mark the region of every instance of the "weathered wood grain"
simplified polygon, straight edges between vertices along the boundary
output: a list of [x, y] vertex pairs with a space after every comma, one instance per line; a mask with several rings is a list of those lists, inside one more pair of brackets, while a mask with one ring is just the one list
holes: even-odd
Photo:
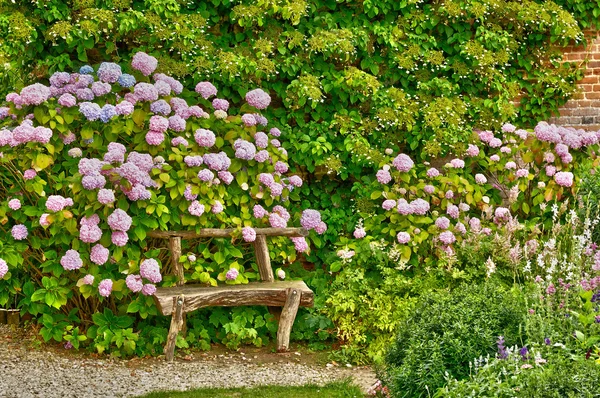
[[158, 288], [153, 297], [159, 311], [164, 315], [169, 315], [173, 313], [173, 297], [185, 296], [185, 302], [183, 308], [183, 312], [190, 312], [201, 308], [213, 306], [242, 306], [249, 305], [284, 306], [287, 300], [287, 290], [291, 288], [297, 290], [300, 297], [300, 306], [307, 307], [312, 307], [314, 303], [313, 293], [303, 281], [279, 281], [277, 282], [254, 282], [244, 285], [230, 285], [215, 287], [210, 287], [195, 285], [186, 285], [178, 287]]
[[174, 273], [178, 280], [176, 285], [181, 286], [185, 284], [184, 269], [182, 263], [179, 261], [181, 256], [182, 249], [181, 248], [181, 237], [175, 236], [169, 237], [169, 247], [171, 254], [171, 261]]
[[277, 352], [285, 352], [289, 350], [289, 342], [291, 330], [300, 304], [301, 294], [297, 289], [289, 288], [287, 291], [287, 298], [280, 317], [277, 335]]
[[[171, 237], [179, 237], [184, 239], [205, 238], [211, 237], [224, 238], [230, 238], [232, 233], [233, 233], [237, 230], [232, 228], [222, 229], [205, 228], [198, 231], [151, 231], [147, 233], [148, 237], [167, 239]], [[256, 235], [275, 236], [300, 237], [304, 237], [308, 236], [308, 231], [303, 228], [255, 228]]]
[[183, 327], [183, 320], [185, 297], [184, 295], [179, 295], [172, 298], [172, 310], [171, 314], [172, 314], [171, 322], [166, 344], [164, 348], [164, 352], [166, 356], [166, 361], [172, 361], [174, 358], [174, 353], [176, 342], [177, 336], [179, 332]]
[[272, 270], [269, 252], [265, 235], [256, 235], [256, 239], [254, 243], [255, 254], [260, 276], [262, 281], [267, 282], [273, 282], [274, 280], [273, 270]]

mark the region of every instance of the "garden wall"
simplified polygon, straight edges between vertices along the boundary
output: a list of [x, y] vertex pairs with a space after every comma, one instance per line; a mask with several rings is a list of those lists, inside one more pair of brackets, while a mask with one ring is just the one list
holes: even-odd
[[575, 94], [563, 107], [559, 108], [560, 116], [549, 119], [553, 123], [587, 129], [600, 129], [600, 30], [589, 30], [585, 32], [587, 45], [573, 46], [566, 47], [565, 56], [565, 61], [581, 62], [582, 67], [586, 66], [585, 74], [582, 80], [578, 82], [579, 93]]

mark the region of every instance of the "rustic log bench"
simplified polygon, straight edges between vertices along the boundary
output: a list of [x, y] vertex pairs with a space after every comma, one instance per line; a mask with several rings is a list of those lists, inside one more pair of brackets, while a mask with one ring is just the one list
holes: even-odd
[[308, 235], [308, 231], [302, 228], [255, 228], [256, 236], [254, 243], [255, 254], [261, 280], [243, 285], [230, 285], [215, 287], [210, 287], [203, 285], [185, 285], [184, 268], [180, 261], [181, 253], [181, 239], [189, 239], [214, 237], [219, 238], [230, 238], [235, 229], [202, 229], [197, 232], [189, 231], [150, 231], [147, 236], [155, 238], [168, 239], [172, 266], [177, 279], [177, 286], [157, 288], [153, 297], [159, 311], [164, 315], [172, 315], [171, 324], [164, 350], [168, 362], [173, 360], [176, 340], [179, 333], [184, 329], [185, 313], [212, 306], [231, 306], [266, 305], [271, 309], [282, 306], [277, 335], [277, 352], [288, 351], [290, 334], [299, 306], [312, 307], [314, 303], [313, 293], [303, 281], [275, 281], [269, 255], [266, 236], [304, 237]]

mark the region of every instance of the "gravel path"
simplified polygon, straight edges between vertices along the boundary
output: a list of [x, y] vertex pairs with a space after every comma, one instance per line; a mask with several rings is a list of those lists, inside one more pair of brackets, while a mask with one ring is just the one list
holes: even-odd
[[249, 349], [235, 353], [196, 353], [170, 363], [158, 358], [146, 359], [118, 360], [92, 357], [48, 348], [36, 349], [28, 348], [27, 336], [22, 330], [14, 331], [0, 324], [0, 397], [14, 398], [29, 397], [57, 398], [70, 397], [82, 398], [93, 397], [131, 397], [158, 390], [184, 390], [201, 387], [245, 387], [268, 384], [277, 385], [301, 385], [309, 383], [320, 384], [350, 377], [365, 390], [375, 382], [375, 375], [369, 367], [352, 367], [316, 364], [308, 355], [298, 353], [276, 354]]

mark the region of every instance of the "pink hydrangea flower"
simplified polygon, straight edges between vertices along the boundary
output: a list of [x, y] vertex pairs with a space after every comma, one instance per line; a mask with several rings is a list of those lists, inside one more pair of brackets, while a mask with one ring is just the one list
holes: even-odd
[[272, 228], [284, 228], [287, 226], [287, 222], [280, 215], [276, 213], [271, 213], [269, 216], [269, 222]]
[[546, 167], [545, 165], [545, 172], [547, 176], [551, 177], [555, 175], [556, 171], [556, 167], [551, 165], [547, 165]]
[[112, 291], [113, 285], [113, 281], [110, 279], [103, 279], [99, 284], [98, 288], [99, 294], [103, 297], [109, 297]]
[[82, 224], [80, 228], [80, 240], [85, 243], [94, 243], [100, 240], [102, 236], [102, 231], [97, 225], [89, 224]]
[[449, 245], [453, 244], [456, 240], [456, 238], [454, 234], [450, 231], [444, 231], [438, 236], [439, 240], [445, 245]]
[[451, 204], [449, 204], [447, 208], [447, 214], [454, 219], [457, 219], [459, 216], [459, 212], [460, 210], [458, 206]]
[[478, 156], [480, 152], [479, 148], [475, 145], [469, 144], [466, 152], [466, 156], [473, 157]]
[[497, 138], [494, 138], [490, 140], [488, 144], [491, 148], [497, 148], [502, 146], [502, 140], [501, 140]]
[[79, 253], [76, 250], [70, 249], [65, 254], [60, 261], [61, 266], [66, 270], [75, 270], [80, 268], [84, 265]]
[[460, 159], [454, 159], [449, 163], [451, 164], [453, 168], [464, 168], [465, 164], [464, 160]]
[[144, 284], [141, 290], [142, 294], [148, 296], [149, 296], [153, 295], [156, 291], [156, 286], [153, 284]]
[[387, 199], [389, 200], [385, 200], [382, 204], [382, 208], [385, 210], [391, 210], [391, 209], [396, 207], [396, 201], [391, 199]]
[[205, 210], [205, 206], [196, 200], [195, 200], [193, 201], [192, 201], [188, 208], [188, 212], [193, 215], [198, 217], [202, 215], [203, 214]]
[[20, 200], [15, 198], [16, 199], [11, 199], [8, 203], [8, 205], [10, 209], [15, 211], [20, 209], [22, 205]]
[[223, 212], [224, 208], [223, 204], [219, 201], [215, 201], [215, 202], [211, 208], [211, 212], [214, 214], [218, 214], [222, 212]]
[[452, 190], [448, 190], [445, 194], [446, 199], [450, 199], [454, 198], [454, 192]]
[[198, 93], [205, 99], [207, 99], [217, 94], [217, 89], [212, 83], [204, 81], [206, 82], [201, 82], [196, 85], [195, 90]]
[[515, 174], [517, 178], [524, 178], [528, 177], [529, 173], [529, 170], [527, 169], [518, 169]]
[[145, 259], [140, 265], [140, 275], [144, 278], [148, 280], [153, 283], [157, 283], [162, 281], [162, 276], [160, 272], [160, 268], [158, 262], [154, 259]]
[[443, 217], [438, 217], [435, 222], [436, 227], [443, 230], [448, 229], [450, 225], [450, 221], [448, 218], [441, 216]]
[[302, 212], [301, 218], [300, 222], [303, 228], [305, 228], [309, 230], [317, 227], [321, 221], [321, 215], [317, 210], [307, 209]]
[[255, 205], [253, 208], [253, 214], [255, 218], [262, 218], [268, 215], [269, 213], [260, 205]]
[[102, 265], [106, 263], [108, 261], [109, 255], [109, 250], [100, 244], [95, 244], [97, 245], [93, 246], [90, 254], [90, 260], [94, 263], [98, 265]]
[[295, 250], [298, 252], [303, 253], [307, 252], [309, 248], [305, 238], [303, 237], [293, 237], [295, 238], [290, 238], [294, 244]]
[[122, 247], [126, 245], [128, 241], [128, 235], [126, 232], [120, 231], [114, 231], [111, 235], [111, 239], [112, 243], [119, 247]]
[[279, 269], [277, 272], [277, 275], [279, 279], [284, 280], [286, 276], [286, 274], [284, 270]]
[[102, 204], [109, 204], [113, 203], [116, 199], [114, 193], [114, 191], [110, 189], [101, 189], [98, 191], [97, 198], [98, 202]]
[[413, 209], [411, 205], [404, 199], [402, 198], [397, 201], [397, 210], [399, 214], [404, 215], [408, 215], [413, 213]]
[[30, 180], [36, 177], [37, 176], [37, 172], [33, 169], [27, 169], [23, 174], [24, 179], [26, 180]]
[[94, 280], [95, 278], [93, 275], [89, 274], [88, 274], [82, 278], [82, 283], [85, 285], [93, 285]]
[[410, 237], [409, 233], [405, 232], [399, 232], [397, 235], [397, 239], [398, 243], [403, 244], [410, 242]]
[[425, 193], [429, 194], [433, 194], [435, 191], [435, 187], [432, 185], [425, 185], [423, 189]]
[[489, 143], [494, 137], [493, 133], [490, 131], [483, 131], [478, 133], [479, 137], [482, 142]]
[[387, 170], [382, 170], [384, 169], [377, 171], [376, 175], [377, 181], [383, 184], [386, 184], [390, 182], [392, 178], [390, 172]]
[[325, 222], [321, 221], [318, 226], [314, 229], [317, 234], [322, 234], [326, 232], [327, 230], [327, 225]]
[[156, 58], [147, 54], [143, 52], [137, 52], [134, 56], [131, 63], [132, 68], [137, 70], [141, 72], [144, 76], [148, 76], [152, 74], [157, 67], [158, 66], [158, 62]]
[[511, 161], [510, 161], [506, 163], [505, 168], [505, 169], [509, 170], [513, 169], [517, 169], [515, 168], [517, 167], [515, 162]]
[[435, 168], [430, 168], [429, 170], [428, 168], [426, 175], [428, 176], [426, 177], [433, 178], [438, 177], [440, 174], [439, 170], [438, 170]]
[[120, 209], [116, 209], [109, 216], [107, 220], [108, 224], [112, 231], [118, 231], [127, 232], [130, 228], [132, 224], [132, 219], [124, 210]]
[[203, 147], [210, 147], [214, 145], [216, 141], [216, 137], [214, 133], [212, 131], [204, 129], [197, 129], [195, 132], [194, 138], [198, 144], [199, 145]]
[[0, 279], [4, 278], [4, 277], [8, 272], [8, 266], [5, 260], [1, 259], [0, 260]]
[[414, 164], [412, 160], [408, 155], [404, 154], [399, 154], [393, 161], [392, 163], [395, 168], [399, 171], [403, 172], [407, 172], [411, 170], [413, 168]]
[[491, 156], [490, 157], [490, 161], [494, 162], [498, 162], [500, 159], [499, 155], [495, 154]]
[[366, 232], [364, 228], [360, 227], [362, 228], [356, 228], [353, 233], [353, 236], [357, 239], [361, 239], [365, 237], [366, 236]]
[[554, 180], [555, 180], [557, 184], [563, 187], [571, 187], [573, 184], [574, 175], [570, 172], [557, 172], [554, 176]]
[[246, 227], [242, 229], [242, 235], [245, 242], [254, 242], [256, 239], [256, 231], [251, 227]]
[[73, 205], [73, 200], [70, 198], [65, 198], [59, 195], [50, 195], [46, 202], [46, 206], [47, 210], [55, 212], [62, 211], [65, 207]]
[[40, 216], [39, 222], [42, 227], [46, 227], [50, 225], [51, 223], [48, 219], [49, 216], [51, 216], [47, 213], [45, 213]]
[[260, 89], [255, 89], [248, 92], [245, 97], [248, 104], [260, 110], [265, 109], [268, 107], [271, 101], [271, 97], [264, 90]]
[[481, 185], [487, 183], [487, 179], [483, 174], [477, 173], [475, 176], [475, 181], [476, 183]]
[[136, 293], [141, 291], [143, 286], [142, 276], [138, 275], [131, 274], [129, 275], [128, 275], [125, 282], [127, 287], [133, 292]]

